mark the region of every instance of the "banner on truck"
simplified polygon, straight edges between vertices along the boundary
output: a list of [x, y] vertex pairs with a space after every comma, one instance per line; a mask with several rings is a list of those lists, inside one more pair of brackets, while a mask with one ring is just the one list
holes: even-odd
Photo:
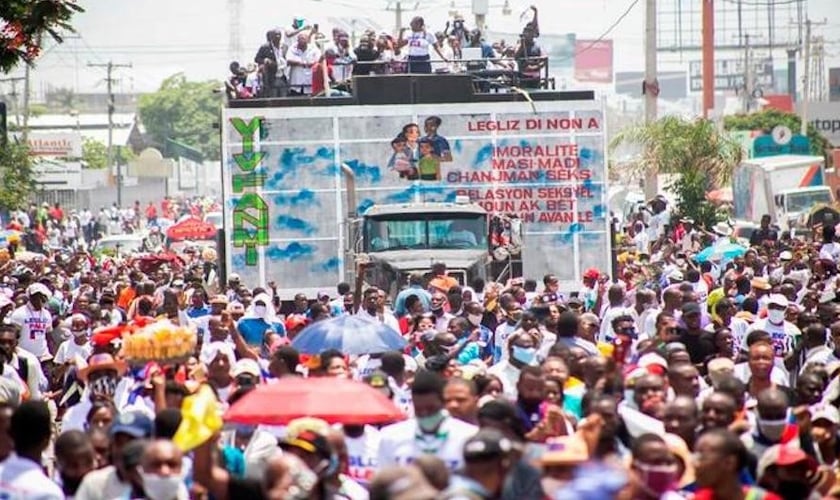
[[273, 280], [306, 290], [333, 288], [344, 276], [344, 254], [345, 184], [340, 165], [346, 164], [355, 173], [357, 210], [360, 215], [375, 204], [454, 201], [465, 196], [491, 213], [519, 216], [523, 222], [523, 269], [526, 276], [538, 278], [551, 271], [562, 280], [573, 283], [587, 267], [603, 268], [609, 261], [609, 228], [606, 195], [605, 121], [601, 101], [553, 101], [541, 102], [472, 103], [401, 106], [342, 106], [298, 108], [225, 109], [223, 151], [226, 227], [232, 240], [228, 253], [229, 272], [238, 272], [246, 283], [263, 283]]

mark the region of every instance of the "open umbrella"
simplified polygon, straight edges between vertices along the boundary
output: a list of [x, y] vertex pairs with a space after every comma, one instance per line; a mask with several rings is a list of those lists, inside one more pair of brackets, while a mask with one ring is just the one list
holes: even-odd
[[717, 260], [728, 261], [744, 255], [748, 249], [736, 243], [721, 243], [721, 244], [710, 246], [701, 251], [694, 256], [694, 260], [700, 264], [709, 260]]
[[290, 377], [281, 379], [277, 383], [260, 385], [232, 405], [223, 417], [225, 421], [248, 424], [283, 425], [302, 417], [320, 418], [332, 424], [337, 423], [355, 425], [386, 423], [402, 420], [405, 416], [388, 397], [376, 389], [366, 384], [348, 379], [326, 378], [307, 378]]
[[406, 341], [395, 330], [383, 324], [373, 320], [353, 315], [344, 315], [338, 317], [316, 322], [303, 329], [292, 341], [292, 347], [305, 354], [318, 354], [327, 349], [335, 349], [347, 355], [358, 355], [378, 353], [405, 349]]
[[214, 238], [217, 232], [217, 228], [212, 224], [206, 222], [194, 217], [190, 217], [179, 222], [169, 227], [166, 231], [167, 237], [172, 240], [205, 240]]

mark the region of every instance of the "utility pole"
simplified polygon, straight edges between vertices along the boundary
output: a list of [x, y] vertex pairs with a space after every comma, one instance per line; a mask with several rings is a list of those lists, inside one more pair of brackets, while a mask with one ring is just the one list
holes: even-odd
[[[406, 10], [400, 0], [395, 1], [392, 8], [390, 4], [385, 10], [391, 11], [392, 9], [395, 14], [395, 36], [399, 35], [400, 31], [403, 27], [403, 21], [402, 17]], [[413, 7], [407, 10], [416, 11], [419, 7], [419, 2], [416, 2]]]
[[[645, 123], [650, 124], [657, 119], [657, 100], [660, 89], [657, 78], [657, 38], [656, 15], [656, 0], [646, 0], [645, 27], [645, 71], [643, 87], [643, 92], [645, 96]], [[649, 169], [645, 174], [644, 190], [646, 198], [650, 199], [658, 195], [657, 176], [653, 170]]]
[[746, 114], [750, 112], [753, 89], [754, 85], [752, 76], [753, 76], [750, 54], [750, 34], [744, 34], [745, 53], [744, 54], [744, 77], [743, 100], [744, 111]]
[[807, 137], [807, 118], [809, 98], [810, 82], [810, 61], [811, 39], [811, 31], [812, 23], [810, 19], [806, 19], [806, 31], [804, 39], [804, 43], [803, 56], [804, 70], [801, 112], [801, 125], [800, 134]]
[[28, 135], [28, 122], [30, 106], [30, 102], [31, 68], [29, 63], [25, 63], [24, 76], [23, 114], [21, 132], [21, 138], [23, 143], [27, 143]]
[[[87, 63], [87, 67], [105, 67], [107, 74], [106, 79], [108, 98], [108, 129], [107, 162], [109, 171], [113, 164], [113, 116], [115, 108], [113, 89], [113, 83], [115, 80], [112, 75], [114, 68], [131, 68], [133, 64], [116, 64], [111, 61], [104, 64]], [[120, 163], [117, 166], [117, 202], [118, 206], [122, 207], [122, 169]]]
[[792, 102], [796, 102], [796, 88], [797, 84], [796, 71], [796, 55], [799, 49], [797, 47], [792, 49], [787, 49], [788, 63], [787, 65], [788, 69], [788, 91]]
[[714, 55], [715, 48], [714, 37], [714, 0], [703, 0], [702, 15], [702, 76], [703, 86], [702, 90], [703, 98], [703, 116], [708, 118], [710, 112], [714, 109], [715, 105], [714, 94], [715, 96]]

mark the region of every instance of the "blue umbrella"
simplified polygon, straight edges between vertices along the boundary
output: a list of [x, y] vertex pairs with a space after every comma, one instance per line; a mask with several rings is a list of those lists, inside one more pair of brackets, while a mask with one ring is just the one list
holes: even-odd
[[722, 243], [720, 244], [711, 246], [704, 249], [694, 256], [694, 260], [700, 263], [705, 262], [714, 258], [718, 258], [723, 261], [728, 261], [744, 255], [748, 249], [735, 243]]
[[313, 323], [301, 331], [292, 342], [292, 346], [300, 352], [308, 354], [318, 354], [327, 349], [335, 349], [347, 355], [359, 355], [385, 352], [404, 349], [407, 343], [398, 332], [383, 324], [366, 318], [353, 315], [344, 315], [338, 317]]

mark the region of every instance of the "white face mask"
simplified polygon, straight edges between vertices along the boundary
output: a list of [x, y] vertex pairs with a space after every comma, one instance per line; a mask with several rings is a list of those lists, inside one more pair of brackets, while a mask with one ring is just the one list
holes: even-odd
[[783, 323], [785, 319], [785, 311], [783, 310], [772, 309], [768, 309], [767, 316], [769, 322], [773, 324], [778, 325]]
[[472, 325], [477, 326], [481, 323], [482, 315], [478, 314], [470, 314], [469, 313], [468, 318], [469, 321]]
[[256, 316], [263, 317], [266, 315], [267, 311], [267, 306], [261, 305], [255, 305], [254, 308], [254, 313]]
[[141, 470], [140, 473], [143, 489], [147, 496], [151, 500], [174, 500], [178, 495], [178, 491], [183, 482], [181, 475], [167, 476], [163, 476], [156, 474], [147, 473]]
[[772, 441], [776, 441], [780, 440], [787, 425], [787, 419], [773, 420], [761, 419], [760, 417], [757, 421], [757, 425], [763, 435]]

